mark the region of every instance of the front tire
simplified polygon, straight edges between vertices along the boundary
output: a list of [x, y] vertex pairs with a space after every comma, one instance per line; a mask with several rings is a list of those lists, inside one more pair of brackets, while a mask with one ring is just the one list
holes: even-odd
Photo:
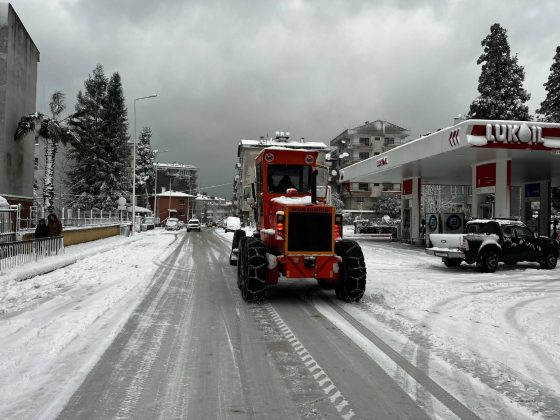
[[553, 269], [556, 267], [558, 258], [557, 253], [552, 250], [546, 250], [543, 255], [543, 259], [541, 263], [540, 264], [541, 268], [546, 269]]
[[268, 274], [268, 263], [266, 255], [266, 248], [263, 242], [258, 239], [244, 237], [242, 239], [243, 243], [242, 250], [241, 283], [241, 291], [243, 299], [248, 302], [260, 302], [264, 300]]
[[357, 242], [350, 240], [342, 240], [335, 243], [335, 253], [343, 259], [339, 266], [339, 280], [335, 287], [335, 294], [341, 299], [347, 302], [357, 302], [362, 298], [365, 291], [366, 283], [366, 273], [365, 262], [362, 250]]
[[480, 263], [481, 267], [481, 271], [487, 273], [491, 273], [495, 272], [498, 267], [499, 261], [497, 253], [493, 251], [486, 251], [481, 257]]

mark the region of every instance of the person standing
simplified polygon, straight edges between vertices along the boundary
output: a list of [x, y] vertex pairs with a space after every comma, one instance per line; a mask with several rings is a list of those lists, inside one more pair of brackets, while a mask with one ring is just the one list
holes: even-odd
[[36, 228], [34, 236], [37, 239], [49, 237], [49, 228], [46, 223], [45, 219], [40, 219]]
[[49, 236], [51, 237], [60, 236], [62, 232], [62, 225], [60, 221], [54, 213], [53, 213], [48, 216], [48, 226]]

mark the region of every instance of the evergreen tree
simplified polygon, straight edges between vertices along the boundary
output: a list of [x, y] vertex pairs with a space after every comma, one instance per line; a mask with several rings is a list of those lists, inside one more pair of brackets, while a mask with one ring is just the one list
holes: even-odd
[[556, 49], [556, 53], [553, 59], [553, 63], [550, 69], [550, 74], [548, 80], [544, 85], [547, 92], [546, 99], [541, 104], [541, 108], [536, 111], [540, 116], [540, 120], [548, 122], [560, 122], [560, 45]]
[[148, 197], [148, 183], [154, 179], [155, 173], [154, 167], [155, 155], [154, 151], [151, 148], [151, 141], [152, 133], [150, 127], [144, 127], [140, 134], [136, 149], [137, 158], [136, 159], [136, 192], [144, 195], [144, 203], [147, 208], [150, 208]]
[[129, 160], [130, 155], [128, 145], [129, 138], [127, 132], [128, 127], [127, 114], [120, 76], [119, 73], [114, 73], [109, 80], [107, 88], [107, 93], [103, 115], [103, 133], [102, 142], [100, 146], [104, 151], [104, 155], [108, 158], [105, 162], [106, 167], [105, 171], [106, 175], [100, 187], [98, 195], [98, 205], [102, 208], [112, 210], [116, 208], [116, 203], [119, 197], [128, 195], [130, 185]]
[[524, 68], [518, 64], [517, 55], [512, 56], [507, 39], [507, 31], [496, 22], [491, 28], [491, 32], [481, 43], [484, 49], [476, 64], [482, 64], [482, 68], [478, 88], [480, 95], [471, 104], [468, 118], [508, 120], [527, 120], [531, 119], [526, 103], [531, 97], [523, 87], [524, 76]]
[[[126, 113], [119, 76], [113, 75], [110, 83], [104, 72], [102, 65], [97, 65], [92, 73], [84, 83], [84, 91], [78, 92], [76, 110], [79, 116], [71, 120], [72, 124], [79, 140], [70, 151], [69, 155], [73, 160], [73, 165], [69, 173], [69, 186], [72, 196], [72, 206], [84, 209], [95, 208], [113, 210], [116, 206], [116, 201], [128, 184], [119, 185], [119, 181], [124, 182], [123, 175], [128, 157], [126, 149], [126, 118], [122, 115]], [[111, 97], [107, 94], [110, 87]]]

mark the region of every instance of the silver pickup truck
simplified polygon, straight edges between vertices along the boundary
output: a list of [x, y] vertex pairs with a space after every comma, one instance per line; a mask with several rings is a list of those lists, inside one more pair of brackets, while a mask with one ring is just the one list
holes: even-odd
[[432, 255], [440, 257], [447, 267], [457, 267], [464, 261], [468, 264], [478, 263], [483, 272], [492, 272], [496, 270], [500, 261], [508, 265], [514, 265], [521, 261], [538, 262], [543, 269], [552, 269], [556, 267], [559, 251], [559, 245], [557, 241], [535, 234], [521, 222], [509, 219], [480, 219], [469, 221], [466, 225], [465, 234], [430, 234], [430, 240], [433, 246], [426, 249], [426, 253]]
[[447, 267], [455, 267], [460, 265], [465, 258], [464, 250], [461, 250], [461, 246], [464, 242], [465, 234], [431, 234], [429, 239], [433, 247], [426, 248], [426, 254], [437, 256], [442, 258], [442, 260]]

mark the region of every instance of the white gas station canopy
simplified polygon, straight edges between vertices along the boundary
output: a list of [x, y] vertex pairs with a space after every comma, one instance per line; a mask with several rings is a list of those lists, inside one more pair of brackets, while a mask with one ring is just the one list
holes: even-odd
[[560, 186], [560, 124], [525, 121], [479, 120], [467, 120], [458, 124], [406, 143], [389, 151], [344, 168], [341, 172], [341, 182], [401, 183], [404, 178], [421, 177], [424, 184], [470, 185], [472, 181], [472, 167], [477, 164], [494, 161], [511, 159], [511, 184], [516, 185], [539, 180], [550, 180], [552, 186]]

